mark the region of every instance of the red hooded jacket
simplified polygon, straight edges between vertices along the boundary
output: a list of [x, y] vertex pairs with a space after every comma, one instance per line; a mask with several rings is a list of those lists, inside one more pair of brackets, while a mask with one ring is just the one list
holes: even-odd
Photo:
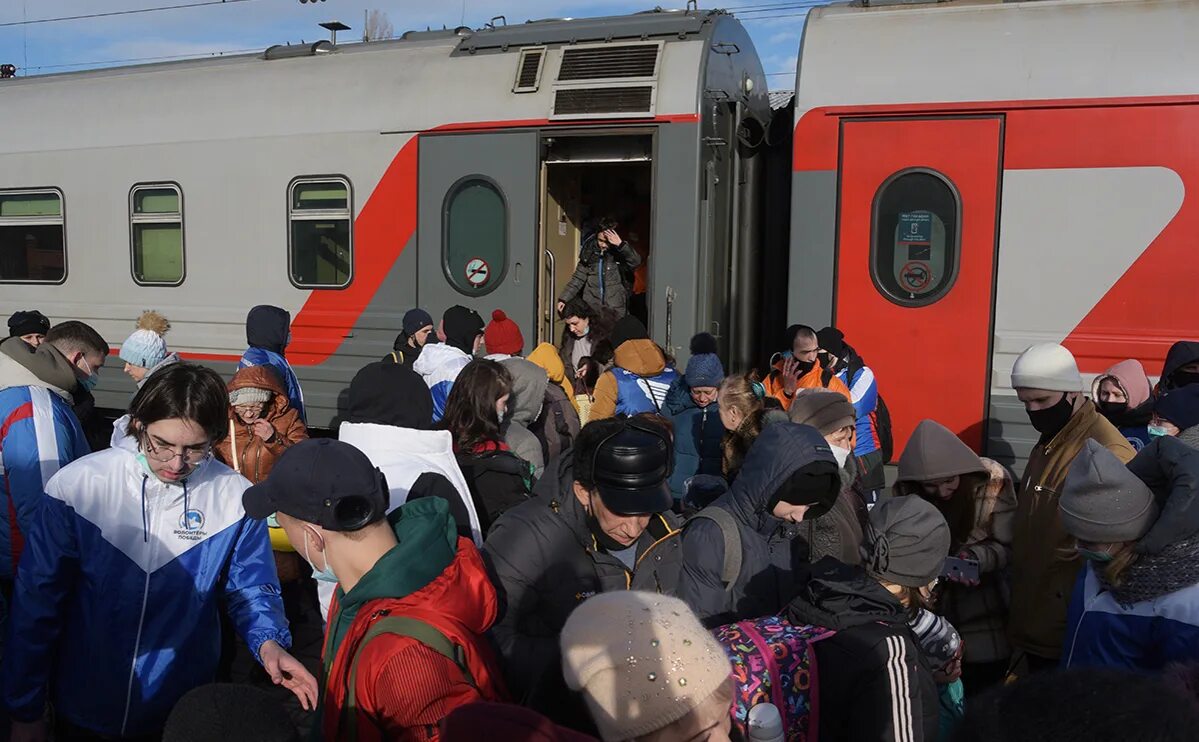
[[[476, 683], [472, 686], [454, 662], [414, 638], [384, 633], [367, 643], [358, 662], [356, 681], [358, 741], [369, 742], [376, 740], [439, 740], [439, 723], [456, 707], [474, 702], [507, 700], [496, 657], [484, 635], [497, 618], [498, 596], [487, 575], [480, 553], [470, 539], [458, 538], [456, 554], [447, 568], [429, 584], [403, 597], [373, 599], [362, 604], [336, 651], [323, 696], [323, 738], [330, 741], [348, 739], [349, 732], [342, 723], [342, 710], [348, 694], [347, 675], [353, 658], [373, 622], [387, 613], [418, 619], [432, 626], [465, 651], [466, 662]], [[330, 652], [336, 619], [342, 607], [336, 595], [331, 610], [324, 652]]]

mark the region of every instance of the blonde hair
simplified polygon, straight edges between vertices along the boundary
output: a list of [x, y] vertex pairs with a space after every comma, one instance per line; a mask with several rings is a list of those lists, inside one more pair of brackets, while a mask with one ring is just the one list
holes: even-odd
[[636, 738], [636, 742], [669, 742], [680, 739], [682, 732], [698, 731], [707, 728], [712, 720], [719, 722], [724, 717], [729, 717], [734, 697], [731, 677], [728, 682], [723, 683], [711, 694], [683, 717], [653, 732]]
[[1122, 588], [1127, 570], [1136, 563], [1138, 554], [1130, 544], [1122, 547], [1120, 551], [1114, 555], [1112, 561], [1107, 563], [1104, 567], [1104, 577], [1106, 582], [1114, 588]]
[[738, 472], [750, 447], [763, 428], [766, 410], [763, 396], [758, 396], [761, 388], [754, 373], [729, 376], [721, 384], [718, 395], [718, 403], [725, 409], [734, 409], [742, 413], [743, 419], [736, 431], [727, 431], [722, 442], [722, 469], [724, 474], [730, 478]]
[[727, 409], [736, 409], [747, 419], [756, 411], [764, 408], [764, 402], [755, 390], [758, 380], [755, 374], [740, 374], [726, 377], [719, 387], [718, 398], [720, 405]]

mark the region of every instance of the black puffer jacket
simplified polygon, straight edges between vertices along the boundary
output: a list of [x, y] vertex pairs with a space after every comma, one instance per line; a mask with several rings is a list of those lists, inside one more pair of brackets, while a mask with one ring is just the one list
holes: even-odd
[[[561, 683], [558, 638], [567, 617], [580, 602], [597, 593], [629, 589], [649, 590], [675, 595], [681, 560], [677, 518], [669, 512], [651, 517], [648, 529], [638, 543], [636, 569], [630, 572], [620, 560], [599, 548], [589, 529], [585, 509], [574, 494], [572, 457], [569, 451], [551, 465], [536, 487], [533, 499], [507, 512], [493, 525], [484, 545], [484, 556], [500, 596], [501, 614], [493, 630], [505, 667], [510, 689], [517, 700], [546, 695], [541, 683]], [[538, 709], [553, 715], [553, 709]]]
[[792, 624], [820, 626], [838, 632], [816, 643], [820, 742], [866, 741], [891, 742], [935, 741], [938, 736], [939, 701], [936, 685], [927, 663], [916, 644], [907, 623], [906, 614], [900, 602], [861, 568], [825, 558], [797, 576], [797, 594], [783, 613]]
[[800, 534], [809, 530], [802, 524], [791, 524], [775, 518], [767, 509], [770, 499], [795, 471], [819, 461], [827, 462], [836, 467], [835, 457], [824, 439], [813, 427], [786, 422], [766, 427], [749, 450], [739, 475], [729, 491], [708, 507], [728, 511], [737, 523], [741, 541], [742, 561], [738, 577], [729, 590], [721, 580], [725, 557], [723, 532], [717, 522], [704, 518], [691, 520], [684, 531], [682, 552], [684, 565], [679, 584], [679, 595], [709, 628], [742, 619], [776, 614], [793, 595], [792, 561], [804, 561], [809, 551]]

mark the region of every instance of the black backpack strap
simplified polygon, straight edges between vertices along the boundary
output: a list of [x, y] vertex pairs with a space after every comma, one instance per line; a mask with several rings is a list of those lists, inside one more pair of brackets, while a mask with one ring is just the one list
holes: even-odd
[[464, 648], [454, 643], [434, 626], [415, 618], [385, 614], [375, 620], [357, 647], [350, 663], [346, 685], [347, 691], [341, 721], [348, 734], [347, 739], [358, 739], [356, 676], [358, 665], [365, 647], [375, 638], [383, 634], [392, 634], [412, 638], [456, 664], [471, 687], [477, 689], [477, 684], [468, 666]]
[[743, 559], [741, 537], [737, 522], [729, 512], [719, 507], [708, 507], [693, 516], [691, 520], [702, 519], [710, 520], [716, 523], [720, 529], [723, 537], [724, 555], [721, 576], [726, 592], [731, 592], [740, 573]]

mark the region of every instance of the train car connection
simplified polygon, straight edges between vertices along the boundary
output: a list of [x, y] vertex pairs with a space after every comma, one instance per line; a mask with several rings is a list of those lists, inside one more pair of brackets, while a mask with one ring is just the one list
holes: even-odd
[[[128, 335], [140, 311], [155, 307], [171, 319], [170, 347], [229, 374], [244, 348], [244, 315], [253, 304], [275, 304], [293, 313], [290, 359], [304, 387], [310, 426], [328, 426], [337, 416], [339, 399], [357, 369], [389, 352], [404, 310], [421, 305], [437, 316], [451, 304], [466, 304], [486, 316], [499, 307], [523, 327], [528, 345], [561, 337], [554, 301], [576, 266], [581, 227], [591, 217], [617, 217], [623, 234], [647, 252], [650, 333], [671, 352], [684, 351], [692, 333], [711, 330], [734, 366], [750, 366], [758, 353], [757, 285], [763, 265], [760, 144], [771, 115], [763, 70], [745, 29], [728, 13], [690, 10], [408, 33], [398, 40], [335, 47], [328, 43], [273, 47], [259, 54], [3, 80], [0, 89], [6, 132], [0, 140], [0, 312], [36, 307], [56, 321], [73, 317], [92, 324], [114, 345]], [[108, 371], [96, 392], [99, 407], [125, 409], [134, 386], [117, 371]]]
[[957, 432], [972, 446], [1009, 463], [1025, 459], [1038, 438], [1010, 387], [1010, 369], [1017, 355], [1034, 342], [1061, 342], [1074, 353], [1086, 378], [1128, 357], [1141, 360], [1150, 374], [1156, 374], [1172, 341], [1199, 337], [1199, 319], [1192, 307], [1199, 271], [1193, 248], [1199, 226], [1199, 48], [1191, 40], [1199, 22], [1199, 4], [1173, 0], [1074, 0], [953, 2], [910, 5], [872, 2], [816, 8], [808, 16], [798, 67], [793, 130], [789, 317], [812, 324], [834, 322], [873, 367], [894, 419], [897, 452], [921, 418], [934, 418]]

